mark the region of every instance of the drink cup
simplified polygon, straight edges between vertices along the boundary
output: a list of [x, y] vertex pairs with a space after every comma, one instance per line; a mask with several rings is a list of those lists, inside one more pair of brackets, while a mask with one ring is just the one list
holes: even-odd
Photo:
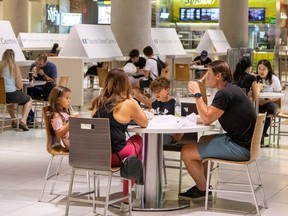
[[33, 80], [33, 72], [29, 72], [29, 82], [32, 82]]

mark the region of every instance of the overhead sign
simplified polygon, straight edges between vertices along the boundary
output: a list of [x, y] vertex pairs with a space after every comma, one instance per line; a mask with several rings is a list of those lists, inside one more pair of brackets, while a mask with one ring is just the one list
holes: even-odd
[[183, 47], [175, 29], [173, 28], [151, 28], [151, 37], [153, 42], [156, 49], [155, 53], [157, 53], [161, 55], [186, 55], [186, 52]]
[[210, 53], [214, 53], [225, 54], [227, 53], [227, 50], [231, 48], [222, 30], [206, 30], [204, 35], [201, 40], [196, 49], [196, 51], [201, 52], [202, 50], [206, 50]]
[[110, 58], [123, 56], [123, 55], [120, 49], [110, 28], [110, 26], [96, 25], [81, 24], [79, 25], [75, 25], [71, 30], [65, 43], [58, 56], [67, 57], [73, 57], [94, 58]]
[[18, 37], [17, 38], [19, 43], [22, 48], [32, 49], [33, 48], [40, 49], [38, 48], [45, 49], [51, 49], [54, 43], [58, 43], [60, 49], [63, 45], [66, 40], [68, 36], [68, 34], [63, 34], [43, 33], [19, 33]]
[[22, 51], [15, 36], [14, 32], [11, 25], [9, 21], [6, 21], [0, 20], [0, 58], [6, 49], [13, 49], [13, 50], [15, 53], [15, 60], [18, 61], [26, 61], [26, 60]]

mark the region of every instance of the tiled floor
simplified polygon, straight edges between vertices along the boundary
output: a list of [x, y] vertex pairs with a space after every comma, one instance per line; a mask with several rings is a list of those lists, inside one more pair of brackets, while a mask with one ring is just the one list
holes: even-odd
[[[12, 129], [4, 131], [0, 136], [0, 216], [60, 216], [64, 215], [65, 209], [65, 196], [61, 196], [57, 197], [49, 195], [48, 191], [45, 192], [42, 202], [38, 202], [38, 199], [46, 170], [50, 158], [45, 149], [45, 129], [32, 129], [28, 132], [16, 132]], [[280, 143], [280, 148], [265, 148], [261, 149], [261, 154], [258, 163], [266, 196], [268, 200], [269, 209], [260, 208], [261, 214], [265, 216], [272, 215], [282, 216], [287, 215], [288, 207], [288, 138], [282, 137]], [[148, 215], [158, 215], [162, 216], [177, 215], [213, 216], [244, 215], [255, 215], [255, 210], [252, 198], [243, 195], [223, 194], [218, 194], [218, 197], [213, 205], [213, 209], [204, 210], [204, 202], [195, 203], [191, 202], [191, 207], [184, 209], [175, 211], [147, 212], [134, 211], [133, 215], [137, 216]], [[168, 174], [169, 184], [162, 189], [167, 191], [167, 197], [173, 198], [177, 199], [178, 178], [177, 171], [169, 169]], [[92, 207], [81, 204], [73, 203], [70, 209], [70, 215], [77, 216], [93, 216]], [[245, 176], [243, 171], [237, 172], [228, 167], [228, 171], [224, 173], [224, 179], [244, 179]], [[67, 193], [68, 183], [63, 183], [57, 184], [56, 192]], [[187, 188], [195, 184], [189, 176], [183, 177], [183, 187]], [[126, 215], [119, 212], [118, 208], [109, 207], [109, 215]], [[113, 191], [121, 191], [121, 183], [117, 181], [113, 181]], [[69, 172], [68, 160], [64, 160], [64, 171]], [[89, 101], [93, 93], [86, 92], [86, 101]], [[103, 215], [103, 209], [100, 205], [97, 211], [98, 215]], [[90, 115], [83, 107], [81, 114], [83, 116]], [[76, 187], [80, 189], [87, 187], [82, 184], [77, 184]], [[287, 105], [286, 98], [282, 103]], [[179, 154], [173, 154], [175, 157]], [[284, 127], [288, 130], [288, 126]], [[262, 206], [262, 200], [260, 202]]]

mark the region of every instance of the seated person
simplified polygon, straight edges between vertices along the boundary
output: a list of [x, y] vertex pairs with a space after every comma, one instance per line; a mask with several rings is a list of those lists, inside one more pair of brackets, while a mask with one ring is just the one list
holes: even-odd
[[46, 84], [42, 86], [36, 86], [29, 88], [28, 89], [28, 95], [29, 95], [34, 99], [43, 98], [46, 102], [52, 89], [56, 84], [57, 80], [57, 69], [55, 64], [51, 62], [47, 61], [47, 55], [43, 53], [38, 55], [35, 61], [30, 67], [30, 71], [33, 72], [33, 77], [34, 75], [35, 80], [39, 80], [46, 81]]
[[[208, 57], [208, 52], [205, 50], [203, 50], [200, 55], [200, 56], [195, 57], [195, 59], [191, 62], [190, 66], [197, 65], [203, 65], [205, 67], [212, 62], [211, 58]], [[195, 73], [195, 79], [200, 79], [202, 75], [203, 71], [201, 70], [196, 70]]]
[[129, 77], [128, 77], [131, 84], [133, 84], [137, 82], [140, 79], [144, 77], [144, 68], [146, 63], [146, 59], [142, 57], [138, 56], [140, 55], [139, 50], [135, 49], [134, 49], [130, 51], [129, 56], [130, 57], [128, 61], [125, 63], [124, 70], [126, 73], [125, 66], [129, 63], [135, 64], [136, 70], [133, 74], [134, 75], [129, 75]]
[[59, 46], [58, 43], [54, 43], [52, 48], [50, 52], [47, 53], [48, 56], [58, 56], [58, 50], [57, 50]]
[[[135, 90], [134, 91], [134, 98], [143, 103], [146, 107], [155, 109], [155, 115], [174, 115], [175, 113], [175, 105], [176, 101], [175, 99], [170, 97], [169, 95], [170, 87], [170, 82], [167, 78], [163, 77], [158, 77], [152, 81], [150, 88], [156, 99], [156, 100], [152, 102], [151, 100], [142, 95], [139, 91]], [[164, 134], [163, 139], [163, 143], [164, 145], [176, 143], [177, 142], [182, 138], [183, 134]]]
[[102, 68], [103, 66], [103, 62], [98, 62], [97, 64], [93, 65], [90, 67], [88, 69], [84, 76], [84, 78], [88, 76], [90, 76], [89, 79], [90, 77], [89, 82], [92, 87], [93, 87], [94, 80], [94, 76], [98, 76], [97, 70], [98, 68]]
[[151, 82], [161, 74], [161, 69], [159, 72], [158, 65], [158, 56], [154, 55], [153, 50], [151, 46], [148, 46], [144, 48], [143, 51], [144, 54], [147, 59], [145, 67], [144, 72], [145, 79], [142, 79], [137, 82], [136, 85], [132, 85], [132, 87], [137, 87], [141, 89], [148, 88], [150, 87]]

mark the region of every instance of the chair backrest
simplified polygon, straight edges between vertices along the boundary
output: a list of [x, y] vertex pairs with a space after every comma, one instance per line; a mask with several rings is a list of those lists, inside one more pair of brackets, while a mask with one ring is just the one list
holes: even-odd
[[189, 64], [175, 64], [175, 80], [178, 81], [189, 81], [190, 79], [190, 73]]
[[110, 130], [109, 119], [105, 118], [73, 118], [69, 118], [70, 141], [69, 158], [69, 162], [70, 166], [78, 168], [94, 169], [96, 170], [111, 171], [111, 147]]
[[0, 104], [6, 104], [6, 93], [5, 86], [5, 82], [3, 77], [0, 77]]
[[59, 82], [59, 84], [57, 85], [67, 87], [69, 76], [61, 76]]
[[260, 151], [260, 147], [263, 130], [266, 117], [266, 113], [262, 113], [258, 114], [255, 126], [251, 143], [250, 152], [250, 161], [251, 161], [255, 160], [258, 156]]
[[98, 68], [97, 70], [99, 81], [99, 87], [103, 88], [105, 80], [108, 74], [108, 68]]
[[200, 93], [201, 91], [202, 98], [205, 104], [207, 104], [207, 99], [206, 86], [206, 82], [198, 82], [200, 89]]
[[[42, 108], [42, 115], [44, 120], [46, 133], [46, 149], [48, 153], [54, 155], [62, 152], [67, 152], [67, 149], [63, 148], [60, 143], [60, 139], [58, 139], [56, 138], [51, 130], [49, 118], [50, 114], [50, 106], [46, 106]], [[55, 147], [57, 147], [57, 151], [56, 149]]]
[[162, 68], [160, 76], [164, 77], [168, 79], [169, 79], [168, 68]]
[[198, 111], [195, 103], [188, 103], [182, 102], [181, 105], [181, 116], [186, 116], [192, 113], [194, 113], [198, 115]]

